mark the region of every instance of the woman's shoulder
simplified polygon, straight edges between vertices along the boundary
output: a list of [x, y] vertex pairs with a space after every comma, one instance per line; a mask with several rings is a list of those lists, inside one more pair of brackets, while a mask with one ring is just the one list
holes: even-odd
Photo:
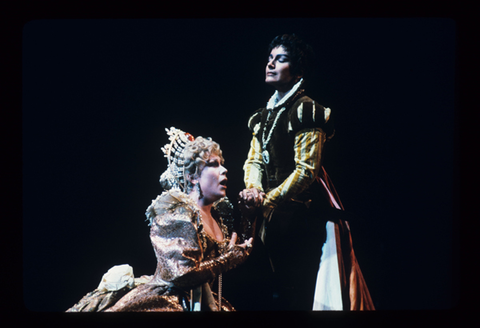
[[172, 190], [165, 191], [155, 199], [152, 202], [148, 207], [145, 214], [150, 226], [157, 215], [158, 216], [166, 217], [165, 213], [166, 214], [185, 214], [190, 217], [198, 215], [199, 210], [194, 201], [185, 193], [179, 190], [171, 189]]

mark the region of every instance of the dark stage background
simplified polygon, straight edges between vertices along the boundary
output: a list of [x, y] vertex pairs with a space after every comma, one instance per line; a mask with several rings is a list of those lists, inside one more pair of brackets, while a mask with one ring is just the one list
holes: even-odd
[[[251, 137], [246, 127], [249, 114], [266, 103], [273, 91], [263, 83], [268, 43], [278, 34], [295, 32], [314, 47], [318, 61], [315, 79], [306, 87], [309, 96], [335, 112], [336, 134], [325, 150], [324, 166], [329, 173], [346, 208], [359, 217], [351, 225], [354, 248], [377, 310], [447, 309], [455, 306], [458, 268], [456, 239], [458, 234], [454, 209], [454, 146], [455, 22], [448, 19], [412, 19], [323, 18], [319, 19], [274, 19], [38, 20], [25, 24], [23, 36], [23, 295], [26, 308], [35, 311], [64, 311], [97, 286], [104, 273], [115, 264], [131, 264], [136, 276], [155, 273], [156, 261], [149, 239], [149, 230], [144, 214], [146, 207], [162, 191], [157, 179], [167, 165], [160, 148], [167, 142], [165, 127], [175, 126], [193, 134], [211, 137], [221, 145], [229, 172], [229, 198], [234, 199], [243, 186], [243, 165]], [[263, 310], [264, 283], [269, 274], [258, 242], [251, 258], [241, 267], [224, 275], [224, 296], [239, 310]]]

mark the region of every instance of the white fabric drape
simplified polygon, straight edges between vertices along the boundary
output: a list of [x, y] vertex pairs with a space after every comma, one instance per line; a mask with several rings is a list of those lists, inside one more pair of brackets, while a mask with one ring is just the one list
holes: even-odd
[[338, 261], [336, 248], [335, 231], [334, 222], [328, 221], [326, 225], [326, 229], [327, 235], [326, 240], [322, 248], [322, 255], [315, 288], [315, 292], [313, 310], [343, 310]]
[[[313, 310], [343, 310], [343, 306], [340, 279], [339, 267], [336, 244], [335, 229], [335, 224], [329, 220], [326, 224], [326, 240], [322, 247], [322, 251], [315, 289]], [[324, 181], [321, 178], [320, 180], [327, 191], [332, 202], [337, 209], [340, 209], [340, 207], [329, 190]]]

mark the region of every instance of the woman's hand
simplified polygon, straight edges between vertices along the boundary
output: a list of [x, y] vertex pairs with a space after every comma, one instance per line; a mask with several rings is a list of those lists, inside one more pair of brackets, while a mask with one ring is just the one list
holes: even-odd
[[252, 247], [253, 239], [254, 238], [251, 238], [246, 241], [242, 244], [238, 244], [236, 245], [237, 237], [237, 233], [233, 231], [229, 245], [229, 248], [232, 248], [233, 246], [238, 246], [245, 249], [248, 249]]
[[240, 192], [238, 198], [238, 203], [241, 211], [245, 214], [252, 214], [256, 207], [260, 207], [262, 205], [265, 194], [266, 193], [262, 192], [255, 188], [251, 188], [249, 189], [245, 189]]

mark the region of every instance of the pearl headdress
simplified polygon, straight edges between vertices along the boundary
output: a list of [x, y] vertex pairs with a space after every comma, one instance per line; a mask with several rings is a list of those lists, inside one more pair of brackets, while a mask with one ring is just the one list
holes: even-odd
[[187, 144], [192, 142], [196, 139], [192, 135], [181, 130], [172, 127], [169, 129], [165, 129], [169, 137], [170, 143], [168, 143], [163, 147], [161, 149], [168, 161], [168, 166], [166, 171], [161, 176], [159, 181], [165, 190], [172, 189], [177, 189], [185, 192], [186, 185], [184, 152]]

